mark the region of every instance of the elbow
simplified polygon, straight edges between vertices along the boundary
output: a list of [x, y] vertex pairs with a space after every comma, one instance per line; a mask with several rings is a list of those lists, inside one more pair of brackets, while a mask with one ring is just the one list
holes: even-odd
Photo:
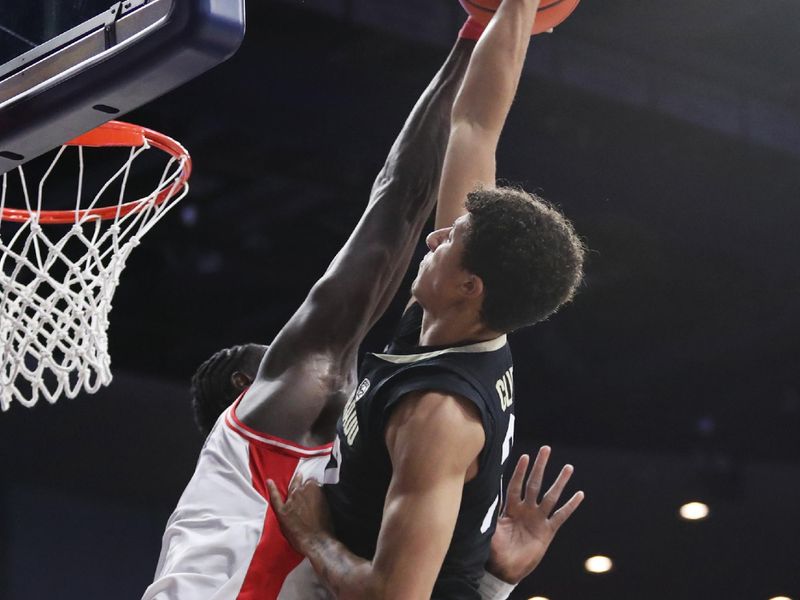
[[414, 582], [398, 579], [398, 573], [385, 572], [370, 565], [364, 565], [356, 568], [351, 575], [355, 575], [347, 589], [330, 589], [338, 600], [429, 600], [432, 592], [432, 585], [425, 590], [420, 590], [418, 582]]
[[377, 574], [372, 572], [366, 580], [362, 579], [361, 585], [356, 589], [340, 590], [333, 590], [335, 595], [338, 600], [387, 600], [394, 597], [388, 594], [388, 587], [383, 579]]
[[339, 593], [334, 595], [340, 600], [429, 600], [431, 591], [425, 595], [410, 593], [408, 589], [403, 589], [404, 586], [392, 585], [387, 581], [379, 577], [371, 577], [369, 583], [365, 585], [362, 589], [348, 593]]
[[452, 141], [454, 133], [460, 132], [460, 135], [470, 136], [470, 139], [476, 139], [499, 140], [508, 112], [490, 112], [479, 109], [474, 109], [466, 108], [454, 113], [451, 128], [450, 138]]
[[461, 127], [469, 126], [475, 122], [475, 116], [469, 109], [468, 103], [463, 101], [459, 95], [459, 97], [454, 104], [451, 113], [451, 131], [450, 136], [456, 128]]

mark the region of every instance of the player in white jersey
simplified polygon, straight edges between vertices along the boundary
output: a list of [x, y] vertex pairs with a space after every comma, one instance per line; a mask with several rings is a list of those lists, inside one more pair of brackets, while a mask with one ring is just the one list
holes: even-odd
[[[414, 108], [375, 183], [367, 210], [345, 245], [299, 309], [271, 344], [247, 393], [224, 413], [213, 429], [199, 459], [197, 469], [168, 524], [155, 580], [145, 593], [145, 599], [187, 598], [192, 600], [246, 598], [311, 599], [311, 580], [304, 578], [302, 557], [293, 552], [279, 533], [264, 485], [271, 478], [285, 494], [294, 473], [316, 470], [325, 459], [342, 406], [354, 390], [357, 350], [366, 333], [385, 309], [399, 286], [426, 218], [435, 203], [449, 131], [451, 106], [475, 43], [460, 38], [442, 68]], [[518, 559], [514, 566], [519, 570], [531, 567]], [[215, 367], [209, 367], [203, 378], [213, 378]], [[562, 475], [555, 486], [566, 482]]]
[[[303, 558], [292, 550], [281, 534], [274, 513], [270, 513], [264, 481], [274, 477], [287, 487], [293, 476], [299, 474], [305, 478], [317, 478], [327, 462], [331, 444], [313, 448], [300, 446], [250, 429], [237, 418], [234, 404], [225, 411], [206, 440], [195, 473], [167, 524], [154, 583], [145, 591], [144, 598], [172, 598], [229, 600], [235, 598], [313, 598], [313, 579], [305, 578], [302, 582], [304, 593], [299, 595], [280, 594], [282, 588], [293, 585], [287, 580]], [[320, 598], [328, 597], [320, 586]], [[301, 568], [295, 577], [302, 574]]]

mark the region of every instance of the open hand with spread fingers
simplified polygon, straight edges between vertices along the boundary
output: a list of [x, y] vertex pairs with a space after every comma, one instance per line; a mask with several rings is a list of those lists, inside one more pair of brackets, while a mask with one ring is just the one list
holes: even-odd
[[551, 452], [550, 446], [543, 446], [538, 453], [525, 486], [525, 476], [530, 459], [529, 455], [521, 455], [508, 486], [506, 503], [500, 516], [491, 543], [491, 551], [487, 567], [492, 574], [509, 583], [517, 583], [533, 571], [539, 564], [558, 530], [574, 512], [583, 500], [585, 494], [580, 490], [558, 509], [554, 511], [561, 495], [574, 470], [571, 465], [564, 465], [556, 480], [539, 501], [539, 497], [545, 468]]

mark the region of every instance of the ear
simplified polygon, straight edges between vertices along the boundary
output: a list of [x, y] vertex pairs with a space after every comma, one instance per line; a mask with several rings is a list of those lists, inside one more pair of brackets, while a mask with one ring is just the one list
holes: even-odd
[[234, 371], [231, 376], [231, 382], [234, 387], [237, 391], [242, 391], [246, 388], [251, 385], [252, 379], [246, 374], [241, 371]]
[[461, 282], [461, 290], [464, 296], [468, 298], [476, 298], [482, 296], [484, 289], [484, 285], [482, 279], [478, 276], [474, 274], [468, 273], [466, 278]]

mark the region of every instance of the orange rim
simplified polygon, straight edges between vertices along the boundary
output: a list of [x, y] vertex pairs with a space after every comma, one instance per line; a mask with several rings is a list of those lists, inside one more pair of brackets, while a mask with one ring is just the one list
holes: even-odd
[[[192, 165], [191, 158], [186, 149], [178, 142], [172, 138], [154, 130], [120, 121], [110, 121], [66, 143], [69, 146], [106, 147], [142, 147], [145, 142], [179, 160], [185, 159], [179, 175], [155, 197], [155, 205], [160, 205], [178, 193], [186, 184], [190, 176]], [[37, 211], [39, 223], [61, 224], [70, 223], [89, 218], [106, 220], [124, 216], [134, 211], [142, 205], [150, 201], [150, 196], [112, 206], [88, 209], [46, 210]], [[36, 212], [25, 209], [4, 208], [0, 214], [0, 220], [14, 222], [28, 222]]]

